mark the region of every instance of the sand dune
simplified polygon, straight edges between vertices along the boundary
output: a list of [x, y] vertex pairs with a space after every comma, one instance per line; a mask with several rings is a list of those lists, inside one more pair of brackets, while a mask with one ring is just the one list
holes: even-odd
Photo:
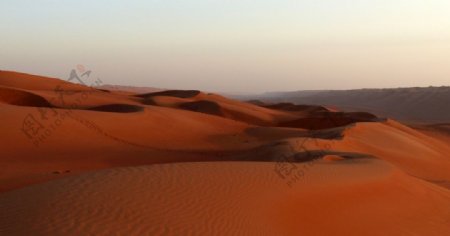
[[450, 146], [450, 123], [440, 123], [436, 124], [424, 124], [420, 125], [414, 124], [416, 125], [409, 125], [412, 127], [417, 130], [419, 130], [424, 133], [430, 136], [435, 137], [440, 140], [442, 140]]
[[137, 97], [148, 98], [159, 96], [165, 96], [183, 98], [191, 98], [196, 96], [200, 94], [201, 92], [197, 90], [167, 90], [165, 91], [157, 92], [142, 94], [136, 95]]
[[20, 106], [39, 107], [52, 107], [52, 105], [44, 98], [38, 95], [33, 94], [28, 92], [19, 90], [6, 88], [4, 87], [0, 87], [0, 102], [12, 105]]
[[269, 109], [263, 107], [226, 98], [219, 95], [208, 93], [209, 94], [194, 90], [188, 91], [170, 90], [168, 91], [138, 95], [136, 96], [143, 98], [142, 104], [161, 106], [173, 108], [177, 108], [219, 116], [238, 121], [244, 122], [252, 125], [269, 126], [276, 126], [279, 121], [291, 120], [299, 116], [285, 111]]
[[0, 75], [0, 141], [2, 145], [0, 151], [0, 235], [206, 235], [446, 235], [450, 233], [450, 146], [446, 123], [411, 128], [393, 120], [379, 118], [369, 113], [336, 111], [325, 107], [289, 104], [250, 104], [206, 92], [173, 90], [142, 94], [120, 91], [105, 91], [49, 78], [2, 71]]
[[109, 91], [113, 91], [117, 93], [136, 94], [140, 94], [156, 92], [162, 91], [164, 89], [149, 87], [141, 87], [129, 86], [117, 85], [103, 84], [105, 85], [96, 86], [97, 90], [98, 89]]
[[71, 83], [67, 82], [67, 81], [55, 78], [51, 78], [40, 76], [32, 75], [24, 73], [13, 72], [9, 71], [0, 71], [0, 86], [10, 87], [27, 90], [53, 90], [59, 86], [60, 87], [66, 90], [86, 90], [90, 89], [85, 86]]
[[[320, 162], [304, 174], [304, 178], [290, 188], [275, 174], [273, 163], [191, 163], [129, 168], [96, 172], [25, 188], [0, 195], [0, 210], [10, 216], [0, 222], [0, 229], [4, 234], [65, 235], [109, 235], [113, 234], [128, 235], [276, 235], [408, 235], [412, 233], [422, 235], [446, 235], [450, 229], [448, 222], [450, 216], [449, 191], [407, 175], [384, 162], [375, 160], [354, 163]], [[298, 163], [297, 168], [305, 168]]]
[[183, 109], [198, 112], [220, 116], [224, 114], [222, 114], [220, 105], [218, 103], [210, 101], [196, 101], [192, 102], [188, 102], [180, 104], [179, 108]]
[[334, 90], [303, 91], [288, 92], [268, 93], [256, 96], [244, 97], [240, 97], [240, 99], [253, 100], [257, 99], [262, 101], [275, 103], [282, 102], [290, 102], [304, 104], [310, 104], [335, 107], [348, 111], [364, 111], [376, 114], [380, 116], [387, 117], [407, 122], [441, 123], [450, 121], [450, 104], [447, 102], [450, 101], [450, 87], [441, 86], [443, 87], [423, 87], [379, 89]]
[[280, 126], [285, 127], [295, 127], [308, 129], [313, 130], [327, 129], [341, 126], [345, 126], [351, 124], [359, 122], [372, 122], [380, 120], [375, 116], [368, 113], [358, 113], [354, 112], [350, 113], [334, 112], [323, 112], [319, 113], [315, 113], [311, 115], [294, 120], [286, 122], [281, 123]]
[[346, 131], [344, 138], [338, 149], [359, 150], [372, 154], [380, 158], [388, 161], [403, 169], [409, 174], [420, 177], [424, 179], [445, 182], [450, 182], [450, 147], [445, 143], [423, 134], [394, 121], [389, 121], [384, 123], [358, 124]]
[[253, 102], [256, 104], [267, 108], [279, 110], [296, 111], [316, 112], [323, 112], [330, 111], [326, 108], [321, 106], [303, 105], [296, 105], [292, 103], [285, 103], [269, 104], [265, 104], [261, 102]]
[[144, 109], [143, 107], [139, 106], [132, 105], [126, 104], [107, 104], [109, 105], [105, 105], [94, 107], [89, 108], [89, 110], [95, 111], [108, 112], [127, 113], [143, 111]]

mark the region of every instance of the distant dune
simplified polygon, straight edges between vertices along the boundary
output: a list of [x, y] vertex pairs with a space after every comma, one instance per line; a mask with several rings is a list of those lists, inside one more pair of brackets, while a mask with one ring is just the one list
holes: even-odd
[[[94, 88], [69, 83], [62, 80], [13, 72], [0, 71], [0, 213], [0, 235], [434, 235], [450, 235], [450, 137], [448, 123], [415, 125], [410, 127], [392, 119], [384, 119], [368, 112], [344, 112], [329, 106], [281, 103], [243, 102], [215, 94], [194, 90], [173, 90], [137, 92]], [[422, 91], [424, 100], [446, 95], [437, 92], [426, 96]], [[425, 105], [419, 100], [407, 100], [411, 103]]]
[[156, 92], [164, 90], [164, 89], [149, 87], [141, 87], [131, 86], [117, 85], [113, 85], [106, 84], [98, 86], [95, 88], [113, 91], [120, 91], [132, 93], [147, 93]]
[[408, 88], [386, 89], [370, 89], [323, 91], [306, 91], [288, 92], [268, 93], [256, 96], [241, 98], [248, 100], [255, 99], [267, 102], [277, 103], [280, 102], [289, 102], [299, 104], [310, 104], [335, 107], [343, 110], [354, 111], [364, 111], [373, 113], [381, 116], [388, 117], [408, 122], [416, 122], [437, 123], [450, 122], [450, 87], [429, 87], [425, 88]]

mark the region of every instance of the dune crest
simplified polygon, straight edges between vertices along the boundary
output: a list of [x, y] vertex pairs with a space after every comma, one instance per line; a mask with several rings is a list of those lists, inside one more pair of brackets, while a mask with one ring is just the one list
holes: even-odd
[[279, 104], [247, 103], [195, 90], [171, 90], [141, 94], [116, 90], [106, 91], [55, 79], [10, 72], [0, 72], [1, 143], [0, 160], [0, 235], [185, 235], [415, 235], [446, 235], [450, 233], [450, 149], [446, 123], [412, 128], [394, 120], [381, 118], [366, 112], [344, 112], [324, 107], [283, 103]]

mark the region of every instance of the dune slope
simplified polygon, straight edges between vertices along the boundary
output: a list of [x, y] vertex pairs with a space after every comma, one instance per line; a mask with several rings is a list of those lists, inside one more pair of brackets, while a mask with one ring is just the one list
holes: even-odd
[[406, 175], [382, 161], [368, 160], [351, 163], [318, 163], [305, 174], [303, 179], [290, 188], [274, 173], [274, 163], [192, 163], [149, 166], [101, 171], [30, 187], [0, 195], [0, 210], [9, 216], [0, 221], [0, 231], [7, 235], [17, 234], [50, 235], [109, 235], [113, 234], [130, 235], [315, 235], [408, 235], [412, 233], [425, 235], [445, 235], [450, 229], [448, 222], [450, 216], [449, 191]]
[[369, 113], [336, 111], [325, 107], [289, 104], [251, 104], [196, 90], [171, 90], [140, 94], [129, 91], [108, 91], [69, 83], [61, 80], [12, 72], [0, 71], [0, 181], [0, 235], [272, 235], [450, 235], [450, 149], [446, 123], [412, 128], [390, 119], [381, 119]]

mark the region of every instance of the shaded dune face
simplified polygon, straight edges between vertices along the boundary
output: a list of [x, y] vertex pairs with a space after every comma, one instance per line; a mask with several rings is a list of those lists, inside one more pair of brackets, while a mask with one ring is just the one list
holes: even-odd
[[[14, 89], [4, 88], [0, 88], [0, 102], [7, 104], [16, 106], [35, 107], [55, 108], [66, 109], [66, 107], [58, 107], [51, 104], [43, 97], [29, 92]], [[106, 105], [98, 106], [84, 109], [68, 106], [67, 105], [67, 109], [87, 110], [103, 112], [130, 113], [133, 112], [139, 112], [144, 110], [144, 108], [140, 106], [125, 104], [108, 104]]]
[[0, 87], [0, 102], [12, 105], [18, 106], [39, 107], [52, 107], [52, 105], [44, 98], [38, 95], [32, 93], [14, 89], [4, 88]]
[[154, 101], [154, 99], [150, 97], [151, 98], [146, 98], [142, 100], [141, 101], [142, 104], [145, 105], [151, 105], [155, 106], [159, 105]]
[[364, 161], [376, 158], [369, 154], [354, 152], [343, 152], [330, 150], [316, 149], [307, 149], [300, 145], [292, 146], [285, 142], [286, 143], [278, 143], [266, 145], [231, 156], [227, 159], [231, 161], [241, 161], [264, 162], [272, 162], [276, 163], [278, 162], [301, 163], [307, 163], [310, 165], [314, 165], [327, 157], [332, 156], [340, 158], [334, 161], [341, 161], [344, 163], [355, 163], [358, 161]]
[[298, 111], [317, 112], [326, 112], [329, 110], [324, 107], [320, 106], [308, 105], [296, 105], [292, 103], [281, 103], [269, 105], [266, 105], [259, 103], [259, 105], [270, 109], [282, 110], [289, 111]]
[[201, 94], [201, 92], [197, 90], [167, 90], [165, 91], [155, 92], [135, 95], [133, 96], [142, 99], [140, 102], [145, 105], [160, 105], [154, 101], [155, 97], [171, 97], [183, 99], [188, 99], [193, 98]]
[[97, 89], [95, 90], [101, 91], [107, 93], [111, 93], [111, 91], [106, 89], [95, 88]]
[[148, 98], [158, 96], [168, 96], [182, 98], [191, 98], [196, 96], [200, 94], [200, 91], [196, 90], [167, 90], [165, 91], [150, 93], [136, 95], [137, 97], [144, 98]]
[[[371, 114], [358, 112], [348, 113], [329, 110], [323, 107], [291, 104], [251, 104], [197, 91], [174, 90], [143, 94], [99, 91], [88, 87], [63, 83], [71, 92], [64, 97], [64, 104], [53, 100], [56, 95], [53, 89], [62, 82], [54, 79], [0, 72], [0, 115], [2, 130], [0, 141], [0, 235], [300, 235], [450, 235], [450, 176], [449, 145], [440, 139], [426, 135], [392, 120], [382, 120]], [[69, 116], [39, 120], [48, 129], [52, 125], [56, 127], [37, 147], [19, 130], [27, 113], [40, 117], [35, 108], [54, 105], [59, 115], [71, 108], [63, 104], [75, 105]], [[445, 133], [450, 126], [446, 123], [427, 128]], [[89, 91], [83, 99], [82, 91]]]
[[179, 107], [186, 110], [198, 112], [215, 115], [221, 116], [223, 113], [221, 112], [221, 108], [218, 103], [210, 101], [196, 101], [192, 102], [182, 103]]
[[[196, 90], [189, 90], [185, 91], [179, 90], [169, 90], [165, 91], [138, 95], [136, 97], [142, 98], [141, 103], [145, 105], [162, 106], [181, 109], [213, 115], [244, 122], [252, 125], [303, 128], [313, 130], [327, 129], [337, 127], [344, 126], [360, 122], [373, 122], [377, 120], [377, 117], [369, 113], [361, 112], [343, 113], [345, 112], [333, 112], [324, 107], [320, 106], [297, 105], [290, 103], [283, 103], [267, 105], [263, 104], [256, 105], [248, 103], [233, 101], [225, 98], [220, 100], [205, 100], [204, 98], [212, 99], [207, 95]], [[278, 122], [276, 117], [272, 117], [266, 120], [261, 120], [260, 118], [263, 111], [258, 111], [259, 108], [263, 108], [269, 111], [280, 111], [280, 114], [289, 114], [290, 117]], [[187, 99], [162, 104], [156, 100], [163, 98]], [[243, 109], [244, 106], [254, 106]], [[228, 105], [232, 103], [232, 108]]]
[[109, 105], [105, 105], [89, 108], [88, 110], [103, 112], [108, 112], [123, 113], [127, 113], [140, 112], [144, 110], [144, 108], [140, 106], [124, 104], [107, 104]]
[[359, 122], [375, 122], [380, 120], [377, 117], [369, 113], [357, 112], [350, 113], [336, 112], [321, 112], [319, 113], [314, 113], [309, 116], [295, 120], [281, 123], [280, 126], [283, 127], [295, 127], [308, 129], [313, 130], [327, 129], [342, 126], [353, 124]]
[[286, 120], [295, 118], [297, 115], [288, 112], [272, 110], [251, 104], [233, 100], [215, 94], [199, 92], [200, 91], [189, 91], [172, 90], [167, 91], [134, 96], [140, 98], [136, 101], [144, 105], [158, 106], [184, 110], [222, 117], [228, 119], [246, 123], [252, 125], [275, 126], [278, 119]]

